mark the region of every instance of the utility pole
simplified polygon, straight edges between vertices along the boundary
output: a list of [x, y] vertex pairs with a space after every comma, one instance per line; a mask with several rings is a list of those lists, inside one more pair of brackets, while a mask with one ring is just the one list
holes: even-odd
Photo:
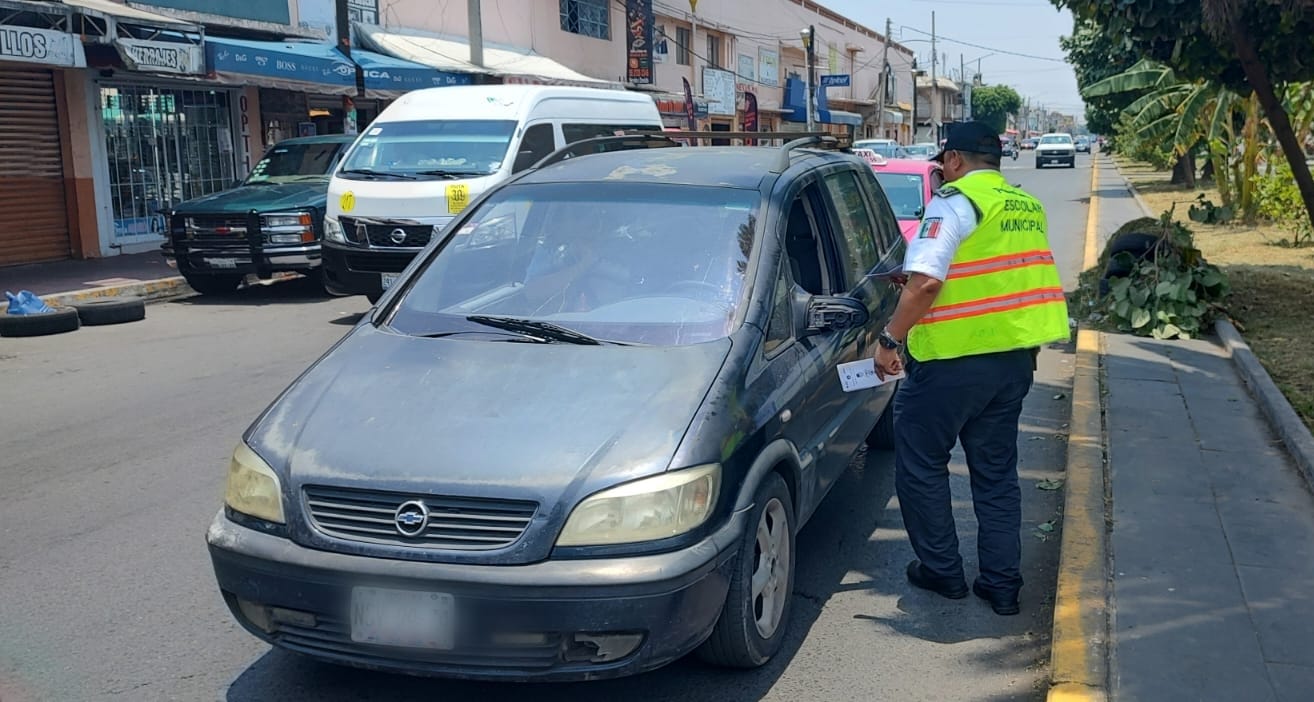
[[938, 54], [936, 48], [936, 33], [935, 12], [932, 10], [931, 57], [932, 61], [931, 70], [931, 88], [930, 92], [931, 102], [930, 116], [931, 124], [931, 141], [938, 144], [939, 138], [940, 106], [937, 99], [937, 72]]
[[806, 81], [805, 86], [806, 98], [806, 128], [809, 133], [815, 130], [815, 110], [816, 106], [814, 93], [816, 82], [814, 74], [814, 49], [816, 44], [815, 25], [810, 25], [806, 30], [805, 43]]
[[[891, 19], [887, 17], [883, 42], [882, 63], [882, 72], [880, 82], [880, 94], [878, 112], [878, 135], [884, 138], [884, 121], [888, 100], [890, 69], [888, 57], [892, 23]], [[852, 78], [856, 83], [856, 75]]]
[[470, 61], [473, 65], [482, 67], [484, 64], [481, 13], [481, 0], [468, 0], [468, 37], [470, 56]]
[[961, 86], [960, 99], [961, 108], [959, 118], [961, 120], [966, 120], [970, 118], [970, 106], [968, 102], [969, 98], [965, 70], [965, 59], [964, 55], [960, 53], [960, 82]]
[[[363, 72], [360, 66], [351, 60], [351, 24], [346, 0], [336, 0], [335, 7], [335, 18], [337, 47], [348, 59], [351, 63], [355, 64], [356, 96], [363, 95]], [[342, 99], [343, 115], [343, 133], [347, 135], [354, 135], [358, 133], [357, 116], [354, 98], [352, 95], [343, 95]]]

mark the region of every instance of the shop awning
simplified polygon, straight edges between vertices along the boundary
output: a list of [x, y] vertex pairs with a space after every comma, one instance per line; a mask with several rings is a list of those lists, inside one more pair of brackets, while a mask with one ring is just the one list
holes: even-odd
[[83, 67], [87, 66], [85, 51], [79, 38], [71, 32], [72, 14], [68, 7], [44, 2], [28, 2], [24, 0], [0, 0], [0, 67], [9, 61], [67, 67]]
[[467, 73], [457, 73], [437, 70], [432, 67], [361, 49], [353, 49], [351, 58], [363, 69], [366, 97], [377, 98], [395, 97], [412, 90], [435, 87], [472, 84], [472, 75]]
[[483, 49], [484, 66], [477, 66], [469, 62], [469, 45], [464, 39], [425, 34], [392, 32], [375, 25], [356, 22], [352, 23], [362, 44], [377, 52], [428, 66], [446, 72], [500, 76], [506, 83], [524, 83], [566, 85], [601, 88], [626, 89], [623, 84], [594, 78], [577, 72], [551, 59], [527, 49], [486, 44]]
[[[97, 19], [109, 23], [120, 23], [152, 27], [158, 27], [178, 31], [197, 33], [201, 31], [201, 26], [165, 15], [130, 7], [107, 0], [61, 0], [62, 4], [72, 7], [79, 14], [88, 18]], [[110, 26], [110, 31], [104, 32], [109, 36], [115, 36]]]
[[326, 94], [356, 95], [355, 66], [332, 45], [320, 43], [273, 42], [207, 37], [205, 45], [206, 64], [209, 74], [214, 78], [235, 84]]

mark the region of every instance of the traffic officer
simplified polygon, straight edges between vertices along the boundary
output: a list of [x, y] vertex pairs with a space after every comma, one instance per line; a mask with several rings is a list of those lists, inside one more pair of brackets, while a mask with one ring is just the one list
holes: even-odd
[[1043, 344], [1070, 339], [1069, 318], [1060, 279], [1047, 238], [1045, 211], [1039, 200], [1008, 183], [1000, 172], [1001, 144], [993, 128], [979, 121], [957, 124], [934, 159], [942, 164], [946, 184], [929, 202], [919, 231], [908, 247], [903, 271], [908, 277], [894, 315], [881, 335], [876, 362], [880, 375], [907, 373], [895, 400], [896, 489], [907, 533], [917, 558], [908, 565], [907, 576], [911, 584], [955, 600], [968, 593], [952, 511], [948, 466], [953, 445], [960, 440], [966, 455], [978, 528], [979, 574], [971, 590], [1001, 615], [1018, 614], [1021, 579], [1021, 497], [1017, 473], [1019, 415], [1032, 383], [1036, 355]]

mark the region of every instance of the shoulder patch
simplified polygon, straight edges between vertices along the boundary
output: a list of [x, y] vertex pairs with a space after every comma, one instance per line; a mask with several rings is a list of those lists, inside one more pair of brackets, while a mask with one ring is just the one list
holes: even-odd
[[938, 233], [941, 227], [942, 222], [942, 218], [938, 217], [931, 217], [923, 220], [917, 234], [917, 239], [934, 239], [938, 237]]
[[950, 184], [945, 184], [935, 191], [935, 195], [946, 198], [960, 193], [962, 191]]

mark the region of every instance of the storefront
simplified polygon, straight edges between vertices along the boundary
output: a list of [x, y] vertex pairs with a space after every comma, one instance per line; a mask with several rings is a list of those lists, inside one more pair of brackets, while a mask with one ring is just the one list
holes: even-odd
[[81, 42], [68, 30], [72, 16], [63, 7], [9, 0], [0, 0], [0, 208], [10, 225], [0, 230], [0, 266], [68, 258], [72, 253], [65, 170], [68, 116], [63, 96], [62, 69], [87, 65]]

